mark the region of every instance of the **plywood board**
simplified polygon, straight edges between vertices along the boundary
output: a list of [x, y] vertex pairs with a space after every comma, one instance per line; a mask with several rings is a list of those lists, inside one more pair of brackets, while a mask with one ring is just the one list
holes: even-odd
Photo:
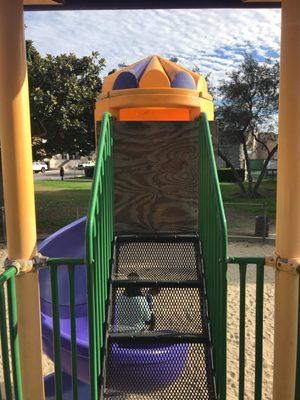
[[114, 145], [115, 205], [116, 232], [142, 232], [165, 231], [190, 232], [197, 230], [198, 208], [198, 146], [199, 122], [115, 122], [113, 127]]

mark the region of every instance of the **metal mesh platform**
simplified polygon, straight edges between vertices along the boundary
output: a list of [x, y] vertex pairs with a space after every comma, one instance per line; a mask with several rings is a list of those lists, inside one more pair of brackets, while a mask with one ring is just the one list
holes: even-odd
[[[189, 343], [161, 344], [151, 342], [132, 345], [124, 343], [110, 344], [109, 351], [110, 356], [108, 360], [107, 367], [106, 387], [104, 394], [104, 399], [125, 400], [159, 400], [209, 400], [214, 399], [214, 387], [211, 368], [207, 361], [209, 359], [206, 347], [202, 344]], [[125, 366], [118, 360], [117, 345], [127, 350], [129, 359]], [[133, 366], [137, 364], [137, 354], [140, 354], [140, 349], [147, 349], [145, 357], [141, 356], [140, 363], [138, 367]], [[149, 349], [156, 349], [158, 354], [155, 358], [155, 362], [149, 359]]]
[[[155, 324], [153, 331], [160, 331], [171, 330], [178, 333], [206, 334], [206, 323], [205, 325], [206, 317], [205, 296], [203, 290], [197, 288], [167, 287], [159, 288], [159, 294], [153, 297], [153, 302], [152, 311], [155, 316]], [[110, 332], [118, 332], [123, 331], [117, 323], [118, 317], [118, 313], [126, 314], [130, 324], [130, 316], [132, 307], [132, 303], [126, 303], [126, 288], [124, 286], [113, 289], [112, 303], [116, 306], [113, 308], [109, 327]], [[147, 297], [148, 293], [152, 290], [148, 287], [139, 288], [141, 296]], [[146, 325], [145, 330], [149, 332], [149, 326]], [[133, 315], [132, 319], [134, 320], [135, 310], [133, 309]], [[131, 328], [128, 332], [135, 332]]]
[[138, 236], [118, 237], [116, 247], [116, 266], [113, 279], [126, 279], [130, 273], [135, 272], [139, 274], [140, 279], [147, 280], [199, 280], [200, 276], [199, 263], [200, 252], [197, 237], [187, 236], [170, 236], [166, 235], [158, 236]]
[[102, 399], [129, 400], [187, 400], [215, 400], [214, 372], [212, 366], [212, 360], [206, 301], [199, 243], [196, 235], [170, 235], [129, 236], [117, 237], [115, 255], [115, 264], [113, 269], [106, 344], [107, 348], [104, 366], [102, 393]]

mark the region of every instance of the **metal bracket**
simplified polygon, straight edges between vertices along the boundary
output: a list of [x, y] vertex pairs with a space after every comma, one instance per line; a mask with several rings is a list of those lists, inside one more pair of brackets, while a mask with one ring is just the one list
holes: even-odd
[[7, 269], [11, 267], [13, 267], [16, 269], [17, 273], [16, 275], [22, 275], [29, 272], [33, 272], [38, 270], [39, 269], [47, 267], [48, 257], [44, 256], [40, 253], [38, 253], [31, 259], [19, 259], [11, 260], [7, 258], [5, 259], [4, 264], [4, 268]]
[[270, 256], [266, 256], [265, 261], [265, 265], [272, 267], [277, 270], [280, 271], [286, 272], [292, 274], [296, 274], [300, 273], [300, 258], [292, 258], [288, 259], [282, 258], [276, 254]]

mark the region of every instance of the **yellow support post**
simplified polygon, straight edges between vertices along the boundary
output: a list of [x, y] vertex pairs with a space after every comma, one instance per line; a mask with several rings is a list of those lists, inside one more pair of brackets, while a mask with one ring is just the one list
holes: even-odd
[[298, 305], [300, 250], [300, 165], [299, 161], [300, 147], [300, 18], [300, 0], [282, 0], [282, 7], [281, 71], [280, 82], [279, 142], [278, 168], [277, 207], [277, 235], [276, 246], [277, 262], [275, 292], [275, 332], [274, 355], [274, 377], [273, 400], [295, 400], [296, 365], [297, 351]]
[[[32, 164], [28, 84], [27, 76], [24, 33], [23, 0], [0, 0], [0, 128], [4, 194], [7, 230], [8, 259], [13, 260], [22, 260], [24, 265], [36, 254], [36, 229]], [[19, 276], [16, 281], [18, 313], [19, 318], [18, 329], [20, 340], [21, 372], [22, 371], [24, 400], [44, 400], [44, 394], [42, 364], [41, 330], [38, 279], [37, 272], [29, 272]]]

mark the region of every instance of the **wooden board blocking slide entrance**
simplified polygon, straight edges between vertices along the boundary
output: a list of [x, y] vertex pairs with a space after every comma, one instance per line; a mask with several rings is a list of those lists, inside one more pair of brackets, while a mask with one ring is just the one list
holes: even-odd
[[142, 232], [165, 231], [188, 232], [197, 231], [198, 210], [198, 147], [199, 121], [193, 122], [114, 122], [113, 128], [114, 144], [115, 204], [116, 232]]

